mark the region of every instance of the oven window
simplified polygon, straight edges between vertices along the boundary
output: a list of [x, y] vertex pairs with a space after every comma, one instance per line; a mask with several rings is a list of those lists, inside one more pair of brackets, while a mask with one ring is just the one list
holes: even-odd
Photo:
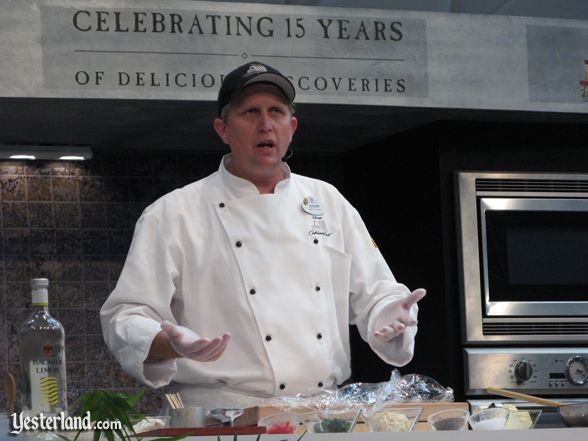
[[588, 212], [556, 211], [485, 210], [488, 269], [489, 300], [493, 302], [500, 301], [517, 301], [526, 302], [549, 301], [588, 301]]

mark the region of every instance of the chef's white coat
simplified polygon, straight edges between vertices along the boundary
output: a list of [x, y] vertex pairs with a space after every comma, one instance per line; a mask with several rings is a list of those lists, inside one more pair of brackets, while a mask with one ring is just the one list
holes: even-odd
[[[413, 353], [416, 326], [386, 344], [372, 336], [374, 319], [385, 305], [408, 294], [410, 290], [397, 282], [356, 211], [331, 184], [294, 174], [284, 165], [285, 179], [279, 182], [273, 194], [260, 194], [252, 183], [228, 173], [226, 166], [232, 155], [225, 155], [217, 173], [167, 194], [145, 209], [137, 223], [130, 249], [117, 285], [101, 309], [101, 323], [106, 343], [124, 370], [148, 385], [158, 387], [172, 383], [187, 403], [209, 407], [251, 404], [264, 397], [309, 393], [341, 383], [350, 376], [350, 352], [348, 324], [356, 324], [361, 335], [378, 355], [388, 363], [400, 366], [410, 361]], [[183, 359], [153, 363], [145, 362], [151, 344], [164, 319], [189, 328], [204, 337], [214, 337], [230, 331], [231, 339], [224, 354], [215, 362], [199, 362]], [[317, 200], [323, 215], [309, 214], [302, 209], [303, 200], [310, 196]], [[410, 314], [416, 318], [417, 308], [414, 304]]]

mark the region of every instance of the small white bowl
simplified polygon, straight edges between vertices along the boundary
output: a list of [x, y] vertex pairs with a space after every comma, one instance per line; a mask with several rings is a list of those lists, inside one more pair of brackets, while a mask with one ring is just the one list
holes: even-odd
[[505, 430], [520, 430], [533, 429], [535, 426], [542, 412], [542, 409], [520, 410], [510, 410], [510, 415], [504, 427]]
[[469, 415], [469, 411], [462, 409], [450, 409], [448, 410], [440, 411], [429, 415], [427, 419], [433, 430], [434, 431], [460, 431], [467, 430], [467, 424]]
[[311, 433], [331, 433], [352, 432], [355, 425], [358, 420], [359, 414], [362, 410], [359, 409], [355, 410], [329, 410], [318, 412], [315, 414], [306, 414], [304, 417], [307, 431]]
[[258, 422], [258, 426], [262, 426], [266, 427], [266, 434], [289, 434], [296, 433], [299, 425], [302, 421], [301, 417], [297, 414], [289, 412], [281, 412], [272, 414], [260, 419]]
[[489, 408], [470, 415], [469, 420], [470, 426], [475, 430], [500, 430], [504, 429], [506, 423], [510, 413], [508, 409], [496, 407], [498, 408]]
[[363, 412], [363, 418], [368, 427], [370, 432], [408, 432], [412, 431], [422, 412], [422, 407], [401, 408], [389, 407], [385, 407], [375, 412]]

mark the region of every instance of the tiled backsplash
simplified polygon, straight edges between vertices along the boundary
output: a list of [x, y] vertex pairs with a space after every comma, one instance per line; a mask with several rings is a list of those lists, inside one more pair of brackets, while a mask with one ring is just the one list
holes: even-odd
[[[1, 242], [0, 276], [0, 372], [10, 371], [19, 379], [19, 355], [16, 335], [18, 327], [30, 313], [30, 278], [47, 277], [50, 281], [50, 310], [62, 323], [66, 332], [66, 348], [69, 402], [73, 403], [82, 392], [103, 388], [133, 393], [142, 386], [123, 372], [104, 344], [99, 319], [99, 309], [115, 285], [131, 241], [135, 222], [145, 207], [162, 195], [211, 173], [217, 169], [222, 153], [214, 152], [137, 152], [95, 151], [93, 160], [82, 162], [0, 162]], [[319, 154], [297, 153], [289, 162], [294, 172], [326, 180], [342, 189], [345, 169], [341, 154]], [[161, 390], [146, 390], [141, 407], [147, 413], [156, 413], [161, 405]], [[2, 394], [0, 409], [7, 408]]]

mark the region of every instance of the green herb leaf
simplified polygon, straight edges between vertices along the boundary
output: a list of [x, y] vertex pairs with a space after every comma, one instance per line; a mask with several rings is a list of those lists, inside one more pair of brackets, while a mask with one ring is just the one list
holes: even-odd
[[[89, 411], [91, 422], [104, 421], [114, 422], [118, 420], [121, 424], [121, 429], [95, 430], [93, 436], [93, 441], [99, 441], [102, 434], [109, 441], [127, 441], [135, 438], [136, 434], [133, 428], [133, 424], [145, 417], [135, 408], [138, 401], [144, 393], [144, 389], [142, 389], [134, 395], [129, 395], [107, 391], [95, 391], [86, 393], [81, 396], [78, 403], [80, 416], [84, 418]], [[75, 440], [79, 437], [81, 431], [77, 434]]]

